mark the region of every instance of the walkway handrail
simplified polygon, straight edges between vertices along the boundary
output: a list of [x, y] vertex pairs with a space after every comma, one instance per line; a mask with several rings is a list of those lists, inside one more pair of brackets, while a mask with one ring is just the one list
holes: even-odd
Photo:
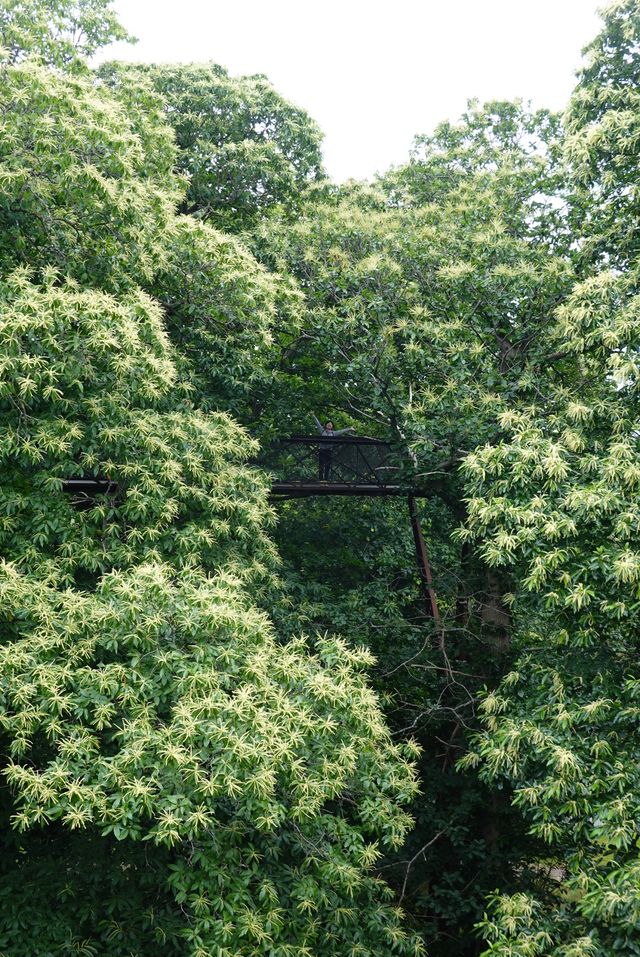
[[320, 435], [296, 435], [280, 438], [267, 448], [258, 460], [258, 464], [272, 475], [274, 491], [304, 486], [329, 486], [328, 492], [336, 488], [372, 490], [395, 489], [400, 468], [398, 463], [394, 462], [390, 443], [374, 438], [345, 435], [332, 436]]

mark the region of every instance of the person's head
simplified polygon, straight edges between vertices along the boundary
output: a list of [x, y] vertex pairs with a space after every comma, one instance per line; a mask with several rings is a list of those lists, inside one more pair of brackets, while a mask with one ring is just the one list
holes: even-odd
[[330, 419], [325, 424], [324, 426], [325, 430], [329, 431], [333, 431], [334, 425], [333, 427], [333, 423]]

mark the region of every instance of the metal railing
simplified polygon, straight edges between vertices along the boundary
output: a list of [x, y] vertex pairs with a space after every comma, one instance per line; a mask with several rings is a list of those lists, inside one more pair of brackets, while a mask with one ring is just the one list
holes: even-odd
[[370, 438], [346, 436], [333, 437], [321, 436], [293, 436], [279, 439], [267, 448], [260, 457], [258, 464], [272, 475], [274, 491], [285, 491], [290, 487], [328, 486], [345, 488], [383, 491], [396, 488], [400, 469], [394, 458], [389, 443]]
[[[327, 494], [358, 495], [375, 495], [424, 494], [415, 485], [413, 469], [408, 466], [406, 454], [389, 443], [378, 439], [345, 435], [337, 437], [319, 436], [295, 436], [279, 438], [264, 448], [254, 463], [272, 476], [272, 494], [293, 496]], [[77, 504], [91, 503], [97, 494], [117, 494], [119, 485], [105, 477], [87, 478], [74, 477], [63, 481], [63, 491], [74, 496]]]

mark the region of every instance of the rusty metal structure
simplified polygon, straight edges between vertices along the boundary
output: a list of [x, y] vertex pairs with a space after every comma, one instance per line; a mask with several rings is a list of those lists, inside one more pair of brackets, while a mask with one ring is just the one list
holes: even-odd
[[377, 439], [346, 436], [325, 437], [293, 436], [279, 439], [268, 447], [259, 459], [257, 464], [271, 474], [273, 496], [302, 497], [313, 495], [355, 495], [368, 496], [402, 494], [400, 479], [400, 466], [390, 444]]
[[415, 496], [410, 494], [408, 498], [409, 511], [416, 553], [416, 557], [421, 580], [422, 593], [427, 616], [433, 618], [435, 624], [439, 630], [441, 622], [436, 594], [433, 585], [430, 563], [428, 557], [420, 520]]
[[298, 498], [309, 496], [347, 495], [352, 496], [407, 496], [408, 504], [425, 611], [439, 629], [440, 615], [416, 499], [427, 494], [423, 489], [413, 487], [411, 470], [407, 468], [406, 459], [399, 450], [389, 443], [377, 439], [342, 435], [335, 437], [294, 436], [280, 439], [269, 447], [258, 462], [271, 475], [273, 497]]
[[[412, 475], [400, 451], [387, 442], [378, 439], [345, 435], [337, 437], [317, 436], [294, 436], [278, 439], [265, 449], [256, 464], [271, 475], [271, 495], [277, 499], [303, 498], [310, 496], [407, 496], [408, 505], [426, 616], [430, 617], [439, 629], [440, 617], [426, 547], [415, 498], [427, 495], [424, 490], [412, 486]], [[70, 478], [63, 482], [63, 492], [74, 496], [74, 505], [80, 509], [90, 507], [96, 495], [117, 493], [117, 484], [106, 477], [94, 478]]]

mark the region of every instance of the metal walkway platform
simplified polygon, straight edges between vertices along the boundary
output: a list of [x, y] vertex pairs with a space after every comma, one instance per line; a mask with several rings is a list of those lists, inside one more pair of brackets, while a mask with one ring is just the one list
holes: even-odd
[[[347, 496], [360, 497], [403, 496], [407, 498], [426, 615], [440, 628], [440, 615], [418, 511], [415, 499], [428, 493], [413, 487], [412, 476], [401, 456], [390, 444], [376, 439], [350, 436], [326, 437], [293, 436], [279, 439], [265, 450], [255, 464], [271, 476], [271, 493], [274, 498], [289, 499], [316, 496]], [[119, 485], [105, 477], [77, 478], [63, 480], [63, 492], [75, 495], [74, 506], [80, 510], [92, 507], [94, 496], [102, 494], [119, 495]]]
[[328, 481], [289, 482], [276, 480], [272, 482], [271, 491], [272, 496], [302, 497], [330, 495], [353, 496], [369, 496], [402, 495], [407, 491], [399, 486], [388, 485], [358, 484], [350, 484]]
[[372, 496], [407, 494], [410, 490], [415, 494], [421, 493], [410, 488], [411, 483], [400, 455], [389, 443], [373, 438], [349, 436], [336, 437], [316, 436], [293, 436], [276, 440], [265, 449], [255, 463], [272, 476], [272, 494], [293, 497], [333, 495]]

